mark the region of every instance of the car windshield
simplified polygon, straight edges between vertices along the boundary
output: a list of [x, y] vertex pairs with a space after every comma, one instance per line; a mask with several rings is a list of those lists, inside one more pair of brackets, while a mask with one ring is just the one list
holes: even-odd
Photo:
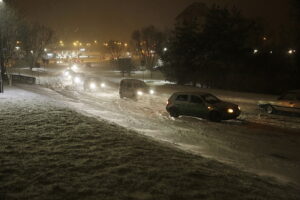
[[147, 86], [145, 82], [139, 81], [138, 81], [136, 85], [141, 88], [147, 88]]
[[202, 95], [202, 97], [207, 103], [214, 104], [220, 102], [220, 100], [216, 97], [210, 94], [204, 94], [206, 95]]

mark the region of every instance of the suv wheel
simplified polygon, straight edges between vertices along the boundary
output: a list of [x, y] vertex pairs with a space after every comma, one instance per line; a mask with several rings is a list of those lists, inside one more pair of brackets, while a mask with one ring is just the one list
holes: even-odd
[[215, 122], [220, 122], [222, 120], [221, 115], [220, 113], [216, 111], [212, 111], [209, 115], [209, 120]]
[[172, 106], [169, 110], [169, 113], [171, 117], [178, 118], [179, 116], [179, 112], [177, 108], [173, 107]]

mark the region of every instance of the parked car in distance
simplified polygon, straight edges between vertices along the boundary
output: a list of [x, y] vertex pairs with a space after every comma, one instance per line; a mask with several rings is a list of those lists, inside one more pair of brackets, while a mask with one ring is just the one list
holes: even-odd
[[209, 93], [195, 92], [175, 92], [169, 99], [167, 103], [166, 109], [170, 115], [170, 116], [174, 117], [178, 117], [181, 115], [189, 116], [198, 117], [206, 119], [217, 122], [224, 120], [235, 119], [239, 116], [241, 112], [239, 106], [232, 103], [222, 101], [213, 95]]
[[278, 99], [273, 101], [259, 101], [259, 102], [258, 106], [263, 109], [268, 113], [270, 114], [278, 112], [278, 111], [285, 112], [297, 113], [300, 114], [300, 90], [293, 90], [285, 93], [278, 97]]
[[120, 83], [119, 94], [121, 99], [122, 98], [126, 97], [127, 98], [137, 99], [139, 97], [137, 96], [142, 96], [146, 94], [154, 95], [154, 90], [149, 87], [144, 81], [136, 79], [123, 79]]

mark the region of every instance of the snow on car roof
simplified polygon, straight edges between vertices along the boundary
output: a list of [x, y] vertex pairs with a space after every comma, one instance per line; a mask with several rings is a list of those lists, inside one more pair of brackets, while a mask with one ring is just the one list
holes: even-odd
[[175, 92], [174, 94], [178, 95], [182, 94], [195, 95], [206, 95], [211, 93], [203, 92]]
[[135, 79], [122, 79], [122, 81], [132, 81], [145, 82], [143, 80]]

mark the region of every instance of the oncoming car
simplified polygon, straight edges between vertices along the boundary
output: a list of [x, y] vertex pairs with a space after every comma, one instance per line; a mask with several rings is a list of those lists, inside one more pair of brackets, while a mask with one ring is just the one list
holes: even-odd
[[75, 72], [71, 69], [68, 69], [63, 72], [63, 84], [69, 86], [82, 86], [83, 83], [85, 78], [85, 75], [81, 73], [77, 73]]
[[122, 98], [126, 97], [128, 98], [137, 99], [138, 96], [142, 96], [146, 94], [148, 94], [152, 95], [155, 93], [153, 89], [149, 88], [149, 87], [144, 81], [136, 79], [123, 79], [120, 83], [119, 94], [121, 99]]
[[84, 81], [83, 87], [85, 91], [95, 91], [102, 88], [102, 89], [107, 87], [106, 83], [100, 78], [98, 77], [87, 77]]
[[70, 69], [68, 69], [63, 72], [63, 77], [70, 80], [73, 78], [76, 73], [72, 70]]
[[213, 121], [218, 122], [222, 120], [236, 119], [241, 113], [239, 106], [232, 103], [222, 101], [213, 95], [208, 93], [194, 92], [177, 92], [172, 95], [169, 99], [167, 103], [166, 109], [171, 116], [176, 118], [181, 115], [197, 117], [204, 118]]

